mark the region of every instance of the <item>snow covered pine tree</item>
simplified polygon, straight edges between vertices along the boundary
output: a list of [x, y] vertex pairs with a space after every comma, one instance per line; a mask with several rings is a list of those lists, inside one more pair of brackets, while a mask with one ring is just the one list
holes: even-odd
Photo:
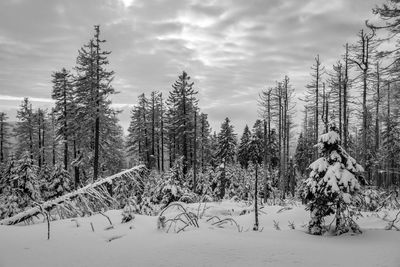
[[308, 227], [309, 233], [316, 235], [321, 235], [327, 230], [323, 225], [324, 217], [334, 214], [336, 215], [336, 226], [335, 233], [339, 235], [350, 230], [359, 233], [361, 232], [357, 224], [353, 221], [352, 217], [353, 213], [350, 209], [350, 205], [353, 200], [354, 194], [360, 189], [359, 174], [365, 170], [340, 146], [340, 139], [337, 128], [334, 123], [330, 123], [328, 132], [320, 136], [317, 146], [319, 153], [324, 155], [312, 163], [309, 167], [311, 171], [309, 178], [304, 181], [304, 187], [303, 196], [307, 202], [307, 208], [311, 213], [311, 219]]

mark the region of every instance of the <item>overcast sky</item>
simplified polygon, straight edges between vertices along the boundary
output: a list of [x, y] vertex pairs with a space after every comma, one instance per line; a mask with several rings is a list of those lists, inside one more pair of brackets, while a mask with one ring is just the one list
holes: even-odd
[[[199, 93], [200, 107], [207, 114], [214, 129], [218, 131], [221, 123], [227, 115], [236, 127], [236, 133], [242, 133], [245, 123], [253, 124], [257, 117], [257, 99], [260, 91], [274, 85], [275, 81], [289, 75], [297, 96], [301, 96], [308, 81], [312, 63], [317, 53], [328, 71], [344, 51], [343, 44], [354, 41], [357, 33], [364, 25], [364, 21], [372, 15], [371, 9], [382, 0], [233, 0], [67, 0], [0, 0], [0, 111], [6, 111], [13, 120], [23, 96], [30, 97], [36, 107], [48, 107], [51, 103], [51, 73], [64, 67], [71, 69], [74, 65], [78, 49], [92, 37], [94, 24], [100, 24], [102, 37], [108, 41], [103, 48], [113, 51], [109, 57], [111, 69], [116, 73], [113, 85], [120, 93], [113, 97], [113, 102], [124, 109], [120, 120], [125, 129], [129, 122], [129, 104], [134, 104], [138, 95], [143, 92], [160, 91], [166, 95], [175, 79], [185, 69], [191, 76]], [[298, 110], [303, 105], [299, 101]]]

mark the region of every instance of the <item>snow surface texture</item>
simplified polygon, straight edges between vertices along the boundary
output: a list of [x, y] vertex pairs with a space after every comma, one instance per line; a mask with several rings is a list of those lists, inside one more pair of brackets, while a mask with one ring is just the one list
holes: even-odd
[[[249, 213], [252, 208], [242, 203], [226, 201], [220, 203], [208, 203], [203, 217], [200, 221], [200, 228], [189, 228], [177, 234], [172, 231], [168, 233], [157, 229], [157, 217], [136, 215], [132, 222], [121, 224], [121, 210], [106, 211], [114, 226], [110, 231], [108, 219], [99, 214], [91, 217], [77, 218], [77, 223], [69, 219], [51, 222], [51, 238], [47, 241], [47, 223], [40, 223], [29, 226], [0, 226], [0, 267], [27, 266], [31, 267], [40, 266], [98, 266], [241, 266], [395, 266], [400, 266], [399, 246], [400, 242], [400, 232], [383, 230], [387, 223], [372, 213], [363, 213], [364, 216], [357, 221], [363, 230], [363, 234], [352, 236], [348, 234], [340, 236], [314, 236], [307, 234], [305, 226], [309, 219], [309, 214], [302, 205], [288, 207], [280, 212], [283, 206], [267, 206], [261, 209], [260, 218], [260, 229], [264, 228], [262, 232], [251, 232], [254, 221], [254, 212]], [[233, 217], [243, 228], [243, 232], [238, 232], [236, 227], [228, 224], [222, 228], [216, 227], [205, 221], [210, 217], [215, 215], [221, 218]], [[199, 204], [189, 204], [189, 209], [196, 213]], [[279, 223], [280, 230], [274, 229], [274, 220]], [[289, 228], [289, 221], [294, 222], [295, 230]], [[96, 232], [92, 233], [91, 222]], [[394, 212], [390, 212], [388, 216], [392, 216]], [[246, 215], [239, 216], [242, 212]]]

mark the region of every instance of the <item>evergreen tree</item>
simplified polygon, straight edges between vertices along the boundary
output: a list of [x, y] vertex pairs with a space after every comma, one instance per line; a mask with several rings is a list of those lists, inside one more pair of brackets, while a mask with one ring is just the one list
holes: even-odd
[[21, 155], [25, 152], [28, 152], [31, 159], [33, 160], [34, 152], [34, 116], [32, 108], [32, 104], [30, 103], [28, 98], [24, 98], [19, 110], [17, 112], [17, 117], [19, 120], [16, 125], [15, 132], [18, 141], [17, 150], [17, 155]]
[[185, 175], [188, 171], [190, 166], [189, 155], [192, 152], [189, 140], [193, 140], [194, 128], [193, 115], [196, 110], [198, 100], [194, 99], [198, 92], [193, 90], [194, 83], [190, 81], [191, 77], [184, 71], [179, 75], [178, 79], [172, 86], [173, 90], [170, 92], [167, 103], [172, 112], [169, 112], [170, 118], [170, 126], [175, 133], [171, 134], [175, 136], [174, 149], [178, 152], [177, 155], [182, 155], [183, 159], [183, 171]]
[[351, 218], [352, 214], [348, 209], [352, 201], [352, 197], [360, 188], [360, 184], [356, 176], [364, 169], [339, 145], [340, 139], [335, 123], [330, 123], [329, 132], [321, 136], [317, 145], [319, 151], [322, 155], [322, 157], [313, 162], [310, 166], [311, 172], [308, 179], [304, 181], [305, 190], [302, 195], [308, 201], [307, 206], [311, 213], [311, 220], [309, 224], [309, 233], [319, 235], [324, 232], [323, 220], [327, 216], [335, 213], [336, 219], [336, 233], [340, 234], [349, 230], [360, 231]]
[[226, 118], [224, 122], [222, 123], [220, 132], [218, 135], [218, 150], [217, 155], [218, 159], [222, 162], [222, 161], [226, 163], [234, 163], [235, 159], [235, 151], [237, 143], [236, 136], [234, 132], [233, 124], [232, 126], [230, 123], [230, 119]]
[[52, 74], [53, 89], [52, 93], [52, 97], [55, 101], [54, 115], [57, 123], [57, 130], [56, 132], [57, 136], [61, 137], [63, 145], [63, 155], [64, 169], [68, 171], [69, 157], [69, 142], [73, 133], [73, 129], [72, 125], [75, 118], [73, 117], [75, 108], [74, 101], [74, 90], [72, 84], [72, 77], [69, 71], [68, 72], [64, 67], [60, 72], [56, 72]]
[[[76, 71], [77, 71], [76, 84], [75, 99], [77, 107], [76, 112], [75, 119], [81, 123], [77, 127], [78, 150], [83, 154], [82, 159], [75, 159], [74, 163], [81, 162], [85, 165], [89, 164], [93, 166], [93, 179], [96, 180], [101, 172], [106, 172], [104, 161], [107, 149], [111, 148], [117, 144], [114, 140], [120, 138], [110, 138], [110, 132], [116, 133], [111, 128], [116, 127], [117, 117], [117, 112], [110, 107], [111, 101], [107, 98], [111, 95], [116, 93], [111, 84], [113, 79], [114, 71], [108, 71], [106, 68], [109, 63], [108, 56], [111, 52], [103, 50], [101, 46], [105, 41], [100, 39], [100, 27], [95, 25], [95, 33], [93, 39], [86, 45], [80, 49], [78, 53]], [[86, 176], [85, 168], [81, 168], [85, 176]]]
[[209, 123], [207, 118], [207, 114], [201, 113], [200, 116], [200, 120], [199, 124], [200, 130], [200, 161], [201, 169], [203, 173], [206, 171], [206, 166], [210, 163], [212, 155], [211, 148], [210, 133], [211, 131]]
[[295, 153], [295, 157], [296, 165], [301, 175], [304, 176], [308, 167], [311, 162], [310, 161], [313, 156], [313, 153], [312, 140], [307, 139], [301, 132], [298, 140], [296, 149]]
[[7, 121], [8, 118], [5, 112], [0, 112], [0, 164], [4, 163], [6, 159], [8, 150], [10, 133], [9, 132], [9, 125]]
[[35, 203], [41, 200], [39, 184], [39, 181], [37, 176], [38, 168], [34, 163], [29, 154], [29, 152], [25, 152], [15, 164], [10, 165], [6, 179], [6, 185], [0, 198], [0, 217], [3, 218], [12, 216], [21, 211], [27, 208], [35, 205]]
[[241, 167], [247, 169], [248, 167], [250, 157], [249, 156], [249, 146], [251, 137], [251, 133], [247, 125], [246, 125], [243, 132], [238, 149], [238, 154], [237, 158], [239, 163], [240, 163]]
[[148, 118], [148, 100], [144, 94], [140, 94], [138, 98], [138, 104], [132, 108], [131, 113], [131, 117], [130, 124], [128, 130], [127, 144], [127, 148], [128, 154], [134, 164], [144, 164], [149, 168], [150, 160], [150, 155], [149, 138], [148, 134], [149, 132], [148, 125], [149, 127]]
[[233, 164], [235, 160], [236, 148], [237, 141], [236, 140], [236, 135], [234, 132], [233, 127], [230, 123], [229, 118], [226, 118], [224, 122], [222, 123], [220, 132], [217, 139], [218, 141], [218, 150], [216, 156], [220, 163], [219, 167], [220, 171], [219, 180], [219, 198], [222, 199], [225, 195], [225, 190], [229, 185], [229, 180], [227, 179], [226, 166], [228, 164]]

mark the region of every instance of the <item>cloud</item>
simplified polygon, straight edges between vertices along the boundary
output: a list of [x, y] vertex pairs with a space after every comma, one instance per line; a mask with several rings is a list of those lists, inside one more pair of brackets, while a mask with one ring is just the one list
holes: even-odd
[[228, 115], [235, 124], [237, 132], [241, 133], [245, 123], [252, 125], [257, 117], [257, 98], [260, 91], [274, 85], [276, 80], [281, 80], [285, 75], [289, 75], [299, 97], [309, 81], [310, 67], [316, 54], [320, 54], [323, 63], [328, 70], [343, 52], [342, 44], [355, 41], [357, 31], [364, 26], [364, 22], [371, 14], [371, 8], [383, 0], [337, 0], [333, 1], [311, 0], [302, 1], [254, 0], [245, 1], [233, 0], [105, 0], [37, 1], [19, 0], [1, 0], [0, 5], [0, 59], [2, 63], [0, 70], [0, 95], [20, 98], [26, 96], [49, 99], [51, 90], [51, 73], [65, 67], [70, 69], [74, 66], [78, 49], [92, 37], [94, 24], [101, 24], [102, 38], [107, 40], [103, 48], [111, 51], [109, 68], [115, 71], [114, 87], [119, 93], [112, 98], [116, 106], [125, 109], [120, 121], [127, 128], [129, 117], [129, 105], [135, 103], [139, 94], [157, 90], [166, 95], [182, 70], [186, 70], [191, 76], [199, 93], [200, 105], [209, 116], [212, 126], [218, 130], [223, 119]]

